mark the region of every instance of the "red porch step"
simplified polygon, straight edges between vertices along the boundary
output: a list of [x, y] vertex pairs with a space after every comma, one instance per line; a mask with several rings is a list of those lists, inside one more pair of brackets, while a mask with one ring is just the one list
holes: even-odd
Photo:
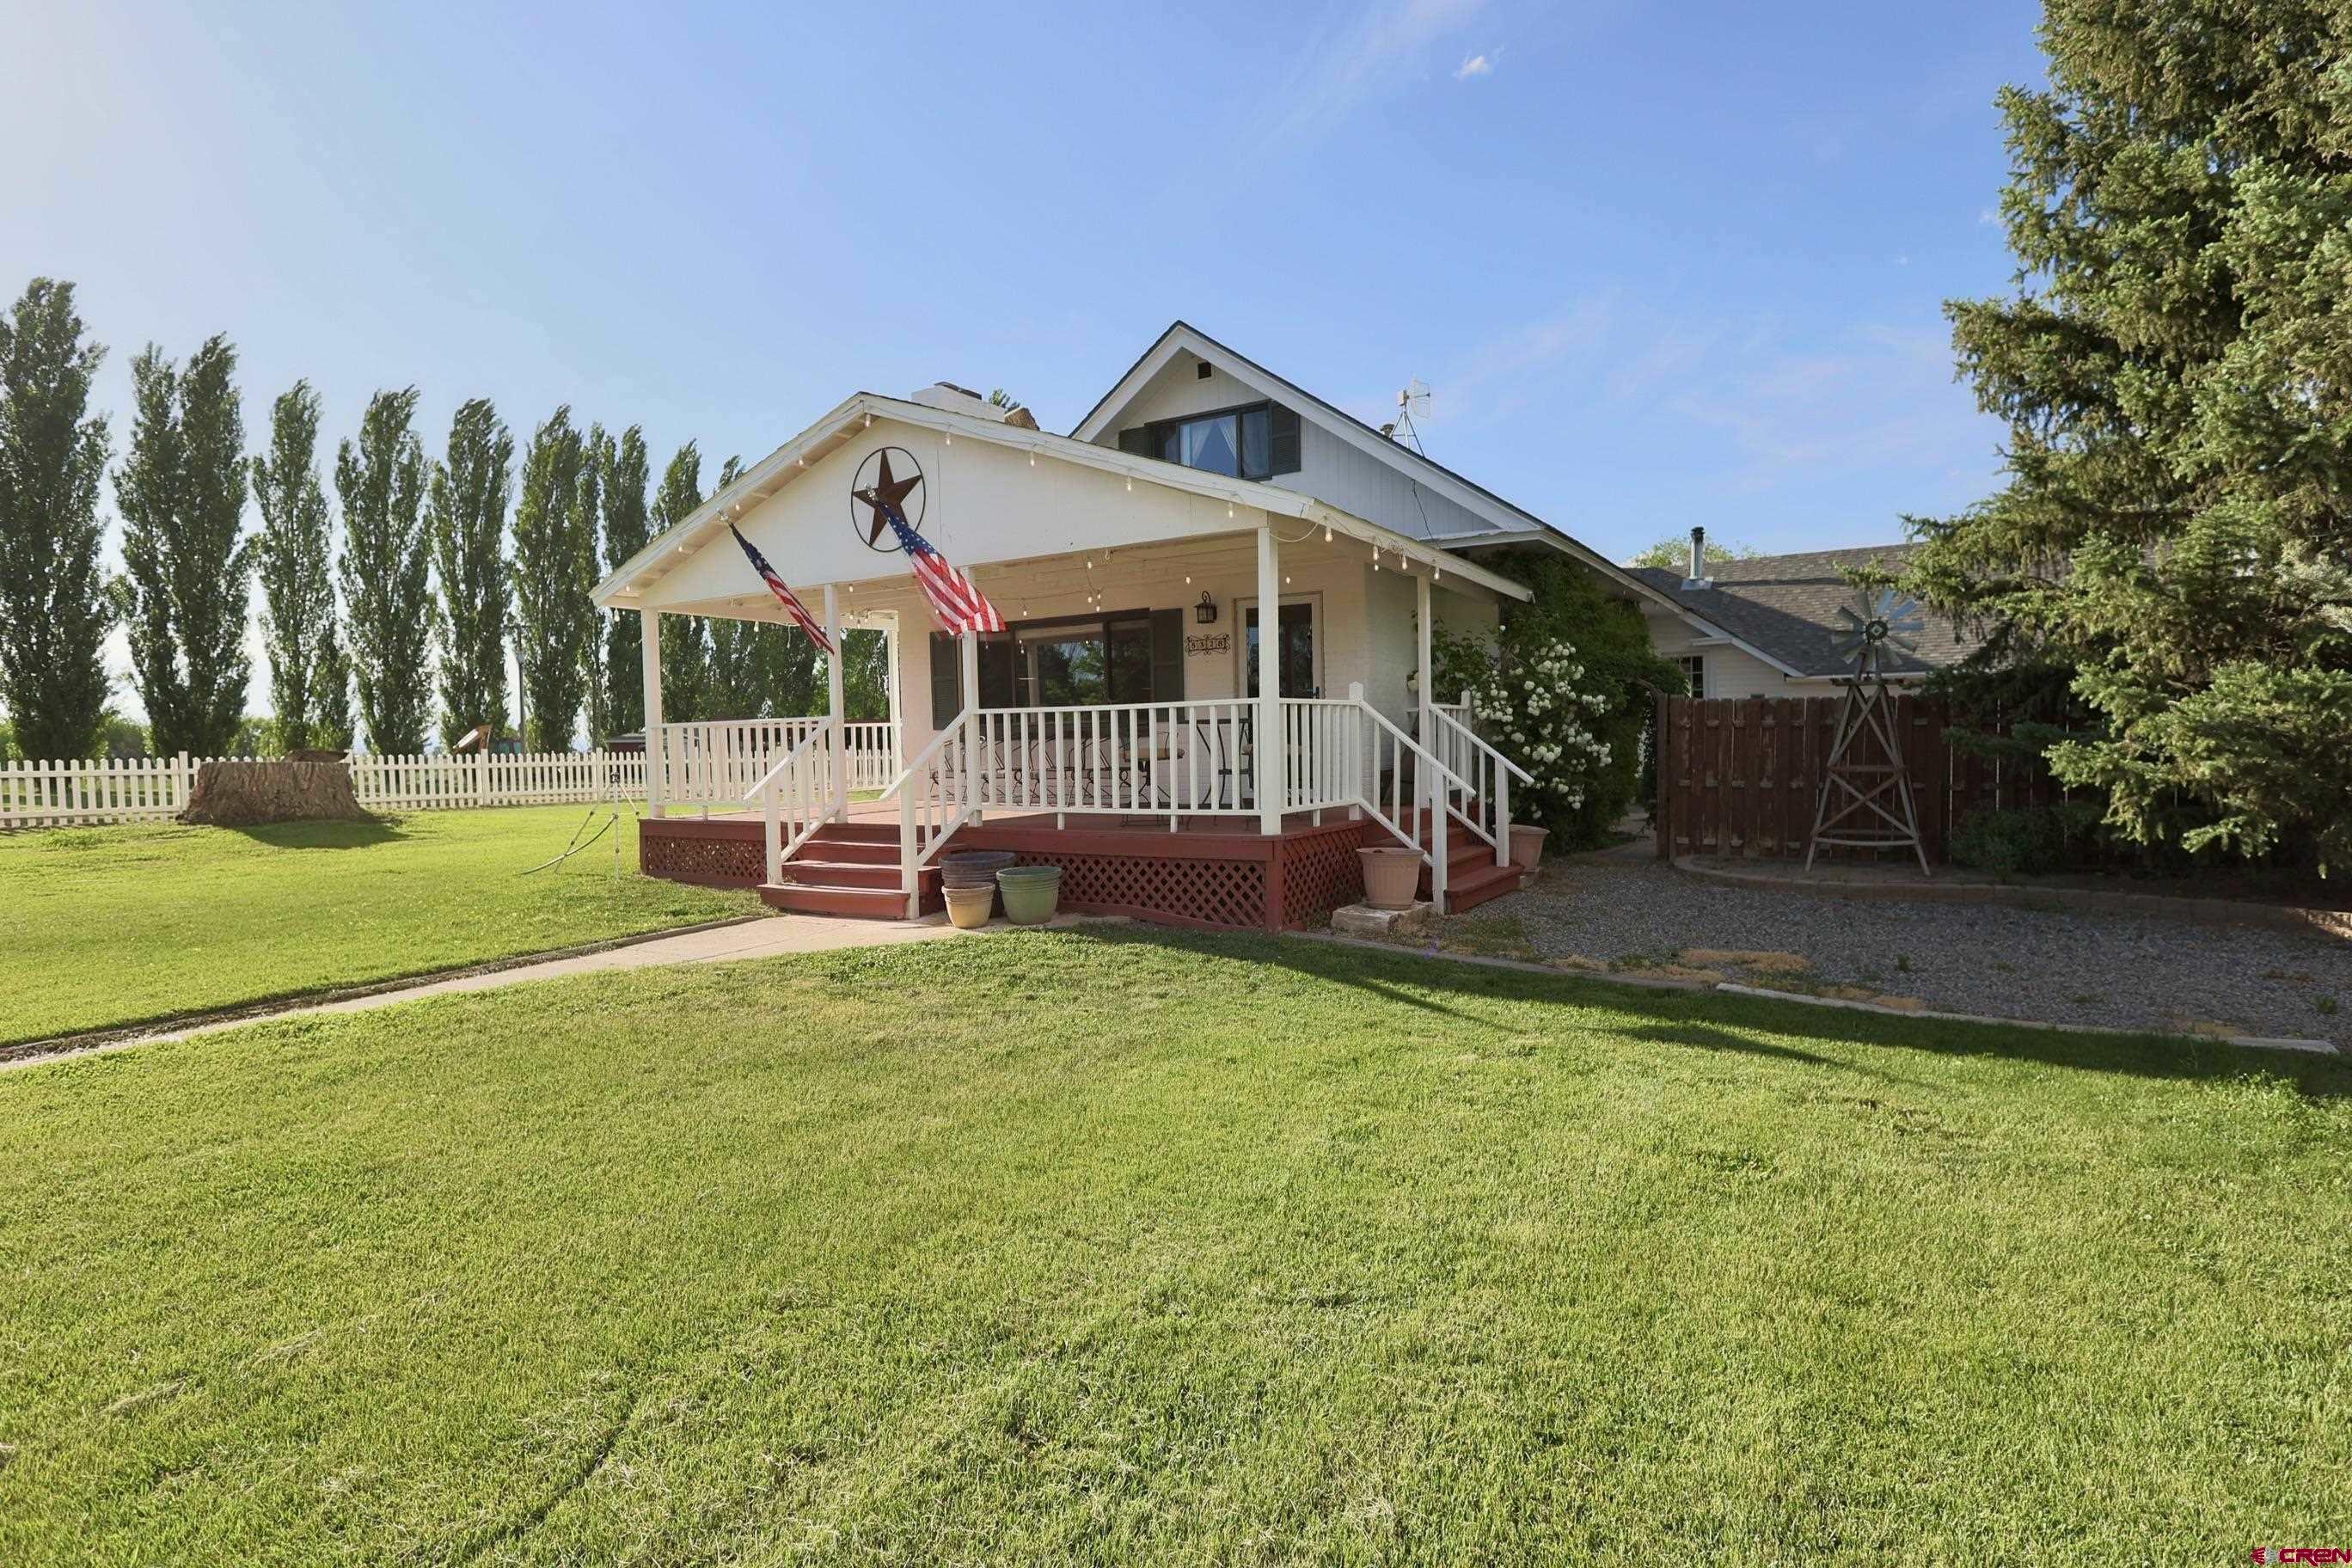
[[[1495, 864], [1495, 850], [1455, 821], [1449, 824], [1446, 913], [1457, 915], [1520, 889], [1521, 873], [1516, 866]], [[1422, 867], [1417, 895], [1425, 900], [1433, 896], [1430, 867]], [[1425, 838], [1429, 831], [1428, 814], [1424, 809], [1416, 826]]]
[[[906, 919], [906, 900], [902, 887], [898, 826], [889, 824], [840, 823], [822, 826], [785, 865], [782, 882], [760, 886], [761, 899], [772, 908], [805, 914], [882, 920]], [[925, 914], [944, 908], [938, 865], [933, 862], [919, 871], [919, 906]]]

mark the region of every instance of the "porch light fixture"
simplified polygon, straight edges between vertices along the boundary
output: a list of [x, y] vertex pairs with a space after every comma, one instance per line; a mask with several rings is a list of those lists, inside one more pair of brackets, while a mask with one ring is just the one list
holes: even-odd
[[1328, 543], [1331, 542], [1333, 539], [1333, 531], [1328, 524], [1324, 531], [1324, 541]]
[[1203, 626], [1216, 624], [1218, 613], [1217, 608], [1209, 592], [1203, 590], [1195, 609], [1196, 622]]

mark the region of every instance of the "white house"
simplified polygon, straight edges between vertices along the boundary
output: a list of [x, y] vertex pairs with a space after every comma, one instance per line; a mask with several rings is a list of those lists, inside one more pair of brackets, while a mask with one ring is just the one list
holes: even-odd
[[[648, 721], [648, 871], [755, 883], [779, 907], [908, 916], [930, 905], [941, 847], [1001, 847], [1064, 865], [1066, 904], [1211, 925], [1276, 927], [1316, 921], [1360, 891], [1355, 847], [1394, 840], [1422, 852], [1429, 891], [1455, 910], [1517, 885], [1508, 865], [1509, 787], [1527, 777], [1428, 682], [1430, 627], [1486, 628], [1527, 589], [1480, 562], [1497, 544], [1532, 542], [1568, 553], [1645, 601], [1671, 598], [1530, 515], [1179, 321], [1159, 338], [1066, 437], [1046, 433], [945, 383], [903, 399], [860, 392], [839, 404], [614, 572], [594, 592], [599, 605], [641, 613]], [[829, 625], [881, 629], [888, 639], [892, 712], [887, 725], [846, 725], [837, 677], [827, 718], [663, 723], [657, 656], [664, 616], [786, 619], [729, 532], [731, 525]], [[990, 596], [1007, 631], [946, 637], [870, 500], [884, 460], [904, 493], [905, 520]], [[1257, 658], [1260, 606], [1272, 603], [1279, 658]]]

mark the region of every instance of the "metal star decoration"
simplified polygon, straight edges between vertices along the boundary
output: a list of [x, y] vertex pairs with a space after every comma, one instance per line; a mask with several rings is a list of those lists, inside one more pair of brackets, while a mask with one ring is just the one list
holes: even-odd
[[866, 542], [870, 547], [877, 547], [887, 528], [888, 512], [894, 510], [904, 515], [906, 497], [923, 481], [919, 471], [906, 479], [895, 479], [886, 449], [880, 453], [877, 481], [873, 487], [853, 490], [853, 496], [872, 509], [872, 515], [866, 528]]

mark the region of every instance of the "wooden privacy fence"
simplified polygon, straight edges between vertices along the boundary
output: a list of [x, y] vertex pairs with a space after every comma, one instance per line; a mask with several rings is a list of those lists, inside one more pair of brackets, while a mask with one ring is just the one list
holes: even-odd
[[[1658, 700], [1658, 858], [1705, 855], [1753, 858], [1801, 858], [1806, 852], [1843, 697], [1715, 699], [1670, 698]], [[1905, 693], [1892, 698], [1895, 724], [1916, 805], [1923, 845], [1930, 862], [1948, 862], [1950, 836], [1973, 810], [2051, 805], [2066, 796], [2043, 766], [1985, 758], [1950, 747], [1948, 710], [1938, 700]], [[1844, 849], [1824, 845], [1821, 856], [1869, 859], [1909, 851]]]
[[[353, 756], [350, 761], [355, 795], [363, 807], [387, 810], [591, 802], [612, 798], [641, 798], [646, 785], [643, 754], [596, 752], [506, 755]], [[0, 828], [165, 820], [185, 808], [197, 770], [207, 762], [242, 763], [252, 759], [195, 759], [184, 753], [173, 757], [91, 761], [0, 762]]]

